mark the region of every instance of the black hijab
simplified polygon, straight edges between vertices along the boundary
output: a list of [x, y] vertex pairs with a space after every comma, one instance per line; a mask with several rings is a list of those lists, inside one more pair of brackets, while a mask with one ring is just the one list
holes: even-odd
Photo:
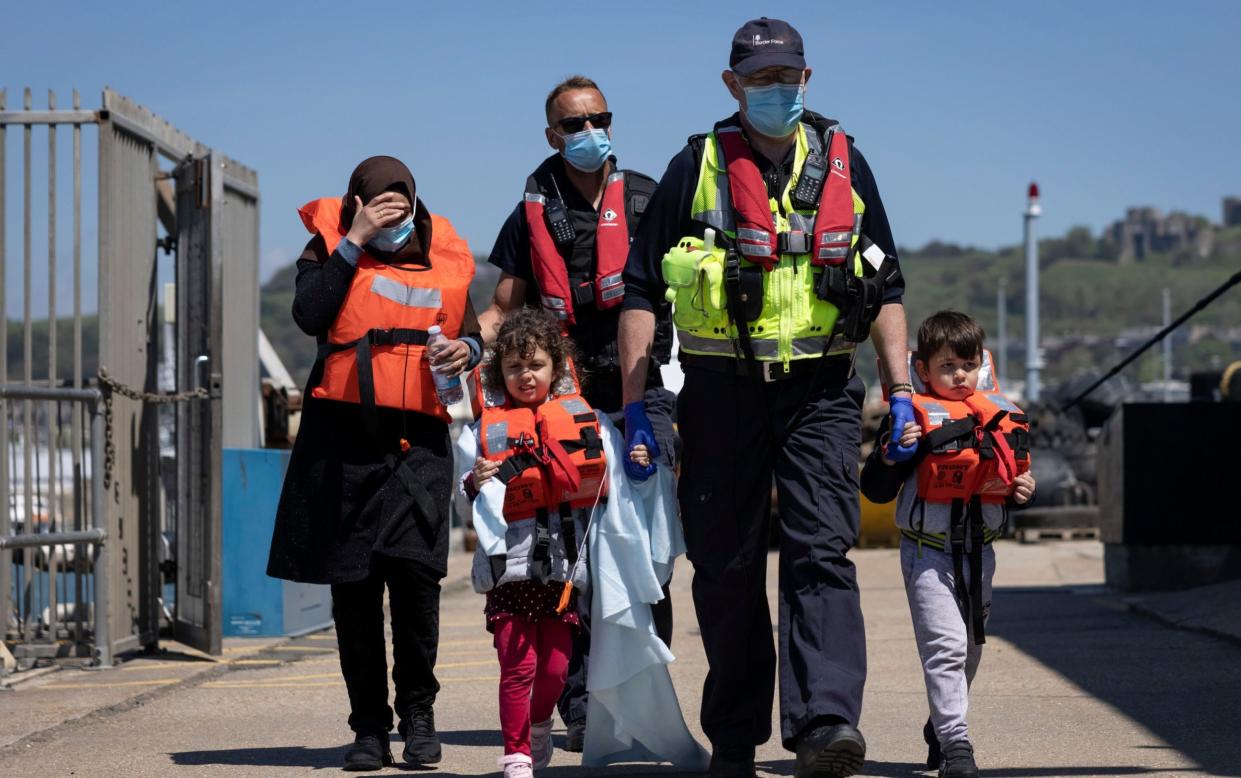
[[355, 196], [365, 204], [378, 195], [389, 191], [401, 193], [413, 203], [414, 231], [405, 245], [393, 252], [380, 251], [370, 247], [364, 247], [366, 253], [383, 262], [428, 264], [425, 249], [431, 245], [431, 221], [429, 212], [421, 201], [415, 198], [416, 188], [414, 178], [406, 165], [396, 158], [388, 156], [373, 156], [361, 162], [355, 169], [350, 178], [347, 191], [342, 200], [340, 223], [346, 231], [352, 224], [355, 213]]

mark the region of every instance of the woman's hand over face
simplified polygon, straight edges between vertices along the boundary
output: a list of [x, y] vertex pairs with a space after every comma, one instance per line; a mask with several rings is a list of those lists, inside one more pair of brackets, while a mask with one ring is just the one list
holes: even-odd
[[385, 192], [378, 195], [368, 203], [363, 204], [359, 197], [355, 196], [355, 216], [346, 238], [358, 246], [363, 248], [380, 229], [395, 226], [405, 220], [410, 214], [410, 207], [406, 198], [401, 194], [394, 192]]

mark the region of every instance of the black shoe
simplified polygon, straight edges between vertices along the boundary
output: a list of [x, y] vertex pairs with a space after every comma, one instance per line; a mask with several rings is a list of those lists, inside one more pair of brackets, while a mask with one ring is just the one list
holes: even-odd
[[712, 754], [708, 773], [711, 778], [756, 778], [757, 774], [752, 752], [749, 756], [741, 754], [723, 752], [719, 749], [715, 749]]
[[957, 741], [947, 745], [943, 750], [944, 761], [940, 768], [939, 774], [940, 778], [978, 778], [979, 772], [974, 757], [972, 746], [968, 741]]
[[866, 746], [864, 738], [857, 729], [846, 723], [815, 727], [799, 737], [796, 745], [795, 778], [844, 778], [860, 771], [864, 763]]
[[402, 757], [407, 765], [428, 765], [438, 763], [442, 756], [441, 746], [435, 728], [433, 710], [429, 707], [417, 709], [400, 722], [398, 730], [405, 742]]
[[563, 749], [568, 752], [581, 753], [584, 747], [584, 739], [586, 728], [586, 723], [585, 718], [566, 723], [566, 734]]
[[942, 760], [942, 753], [938, 739], [930, 719], [928, 718], [923, 730], [924, 740], [928, 747], [928, 754], [926, 762], [927, 769], [935, 770], [940, 767]]
[[356, 734], [354, 742], [346, 752], [344, 758], [343, 769], [347, 771], [376, 771], [393, 764], [393, 758], [388, 743], [387, 733], [381, 735], [369, 732], [361, 732]]

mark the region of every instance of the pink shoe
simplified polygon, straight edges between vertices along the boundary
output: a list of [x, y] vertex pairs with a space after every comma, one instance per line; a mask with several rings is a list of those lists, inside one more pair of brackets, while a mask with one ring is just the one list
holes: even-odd
[[531, 755], [534, 769], [541, 769], [549, 766], [553, 753], [553, 744], [551, 735], [552, 721], [550, 717], [547, 721], [539, 723], [532, 723], [530, 733]]
[[497, 760], [498, 766], [503, 767], [503, 778], [533, 778], [532, 758], [526, 754], [516, 753], [506, 755]]

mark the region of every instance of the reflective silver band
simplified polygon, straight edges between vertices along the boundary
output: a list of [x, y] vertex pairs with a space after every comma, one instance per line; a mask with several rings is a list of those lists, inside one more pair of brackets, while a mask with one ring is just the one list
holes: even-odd
[[604, 289], [600, 296], [602, 301], [609, 301], [618, 298], [623, 297], [625, 293], [625, 287], [620, 285]]
[[766, 242], [770, 242], [770, 233], [766, 231], [747, 228], [742, 228], [737, 230], [737, 240], [748, 240]]
[[508, 449], [508, 421], [499, 421], [491, 424], [487, 426], [484, 435], [488, 449], [488, 453], [494, 454]]
[[819, 248], [818, 257], [821, 259], [843, 259], [847, 257], [850, 248], [846, 246], [837, 246], [833, 247]]
[[600, 285], [605, 288], [608, 288], [622, 283], [622, 274], [619, 273], [607, 276], [600, 279]]
[[853, 234], [851, 231], [842, 231], [840, 232], [828, 232], [823, 235], [822, 241], [825, 243], [846, 243], [850, 242]]
[[580, 398], [576, 397], [568, 397], [558, 401], [563, 408], [569, 413], [573, 415], [577, 415], [590, 412], [591, 408]]
[[541, 204], [545, 204], [546, 198], [542, 195], [538, 193], [525, 193], [524, 198], [525, 202], [533, 202]]
[[738, 250], [743, 254], [747, 256], [771, 256], [774, 250], [768, 245], [758, 245], [750, 243], [743, 243], [739, 242], [737, 245]]
[[[732, 339], [722, 338], [710, 338], [694, 335], [678, 328], [677, 336], [681, 345], [691, 351], [710, 353], [735, 357], [737, 353]], [[820, 336], [793, 339], [792, 352], [794, 357], [821, 356], [828, 343], [828, 338]], [[778, 341], [769, 339], [752, 338], [751, 342], [755, 356], [760, 360], [773, 361], [778, 359]], [[837, 339], [828, 355], [848, 354], [855, 350], [856, 344], [849, 341]]]
[[393, 279], [382, 276], [375, 276], [372, 281], [370, 291], [380, 296], [406, 307], [437, 309], [442, 307], [441, 291], [437, 288], [413, 287], [408, 287]]

